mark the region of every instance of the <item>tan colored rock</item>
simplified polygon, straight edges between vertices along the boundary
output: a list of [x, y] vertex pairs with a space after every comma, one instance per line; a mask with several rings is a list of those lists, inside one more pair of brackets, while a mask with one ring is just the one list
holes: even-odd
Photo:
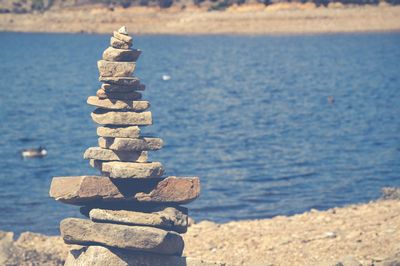
[[140, 112], [124, 111], [126, 112], [109, 111], [102, 109], [97, 109], [91, 113], [91, 117], [96, 123], [104, 125], [152, 125], [152, 119], [151, 112], [147, 111], [148, 112]]
[[95, 96], [89, 96], [86, 102], [90, 105], [96, 106], [96, 107], [104, 109], [117, 110], [125, 110], [136, 111], [138, 112], [147, 110], [150, 106], [149, 102], [147, 101], [134, 101], [126, 100], [104, 99], [100, 99], [99, 97]]
[[72, 244], [88, 245], [89, 244], [98, 244], [118, 248], [162, 254], [175, 255], [181, 255], [183, 250], [184, 245], [182, 237], [178, 233], [162, 230], [157, 228], [137, 226], [131, 226], [102, 223], [95, 223], [89, 220], [73, 218], [67, 218], [60, 222], [60, 231], [65, 243]]
[[113, 161], [134, 162], [138, 162], [142, 163], [147, 162], [148, 158], [148, 152], [144, 151], [140, 152], [135, 152], [115, 151], [108, 149], [103, 149], [99, 147], [91, 147], [86, 150], [84, 154], [84, 159], [89, 159], [105, 161]]
[[133, 42], [133, 38], [132, 37], [121, 33], [117, 31], [114, 31], [113, 33], [113, 37], [114, 37], [119, 40], [131, 45], [132, 45]]
[[[107, 61], [122, 62], [136, 62], [141, 53], [141, 51], [136, 49], [117, 49], [112, 47], [108, 47], [103, 53], [103, 59]], [[114, 37], [116, 37], [115, 34]]]
[[112, 162], [101, 162], [103, 163], [95, 162], [94, 166], [100, 170], [104, 174], [112, 178], [145, 178], [143, 179], [152, 178], [158, 178], [162, 176], [164, 172], [164, 168], [161, 163], [157, 162], [146, 163], [126, 162], [110, 161]]
[[129, 35], [128, 34], [126, 26], [121, 26], [123, 27], [119, 28], [117, 32], [125, 35]]
[[108, 77], [100, 76], [99, 79], [100, 82], [116, 85], [123, 86], [127, 86], [140, 88], [140, 80], [136, 77]]
[[103, 83], [101, 87], [103, 89], [107, 92], [112, 92], [110, 93], [117, 92], [126, 92], [139, 91], [143, 91], [145, 90], [145, 86], [144, 84], [140, 84], [140, 82], [139, 82], [132, 86], [127, 86], [111, 84]]
[[101, 209], [95, 208], [89, 211], [89, 215], [90, 219], [95, 222], [115, 223], [117, 224], [134, 225], [149, 226], [178, 232], [179, 233], [185, 233], [187, 230], [188, 222], [187, 224], [188, 216], [180, 211], [172, 207], [165, 207], [158, 211], [154, 212], [143, 212], [123, 210], [115, 210]]
[[132, 62], [112, 62], [104, 60], [99, 60], [97, 63], [98, 68], [100, 76], [123, 77], [127, 77], [132, 76], [136, 66], [136, 63]]
[[137, 139], [125, 138], [116, 138], [100, 137], [98, 140], [99, 147], [114, 150], [138, 151], [158, 150], [163, 147], [163, 141], [158, 138], [141, 138]]
[[130, 44], [122, 41], [112, 36], [110, 40], [110, 43], [111, 47], [118, 49], [127, 49], [131, 48], [132, 44], [132, 43]]
[[120, 127], [112, 126], [104, 126], [102, 127], [97, 127], [97, 135], [101, 137], [125, 138], [139, 138], [140, 134], [140, 128], [137, 126]]
[[50, 196], [58, 201], [69, 204], [81, 205], [111, 203], [118, 202], [118, 204], [126, 203], [134, 205], [139, 202], [158, 203], [184, 204], [192, 201], [199, 196], [200, 191], [200, 187], [198, 178], [184, 178], [168, 177], [164, 179], [116, 179], [112, 180], [108, 177], [102, 176], [73, 176], [69, 177], [54, 177], [51, 184], [50, 192]]
[[87, 247], [83, 247], [70, 250], [66, 262], [64, 266], [131, 266], [196, 266], [227, 266], [224, 263], [210, 262], [199, 259], [176, 256], [171, 256], [156, 254], [150, 254], [142, 252], [136, 252], [125, 250], [109, 248], [101, 246], [91, 246]]
[[172, 202], [179, 202], [183, 204], [191, 202], [199, 196], [200, 192], [200, 182], [198, 177], [187, 177], [183, 179], [171, 176], [158, 183], [156, 189], [155, 189], [148, 193], [137, 193], [135, 196], [136, 199], [142, 202], [164, 202], [167, 197]]
[[141, 93], [133, 91], [131, 92], [107, 92], [103, 89], [100, 89], [96, 92], [96, 96], [100, 99], [120, 100], [132, 101], [139, 100], [143, 97], [142, 96]]

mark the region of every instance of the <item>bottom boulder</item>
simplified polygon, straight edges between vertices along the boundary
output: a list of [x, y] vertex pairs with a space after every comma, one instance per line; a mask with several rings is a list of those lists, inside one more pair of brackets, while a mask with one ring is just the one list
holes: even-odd
[[211, 262], [207, 262], [202, 260], [188, 258], [175, 256], [168, 256], [153, 254], [143, 253], [112, 248], [108, 248], [101, 246], [91, 246], [87, 247], [83, 247], [78, 249], [71, 249], [68, 255], [66, 262], [64, 266], [83, 266], [81, 265], [90, 266], [143, 266], [224, 266], [225, 264]]

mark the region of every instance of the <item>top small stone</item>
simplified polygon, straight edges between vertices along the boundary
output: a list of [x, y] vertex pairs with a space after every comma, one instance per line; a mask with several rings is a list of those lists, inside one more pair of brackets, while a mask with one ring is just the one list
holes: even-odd
[[122, 26], [118, 31], [118, 33], [125, 34], [123, 35], [128, 35], [127, 29], [126, 26]]

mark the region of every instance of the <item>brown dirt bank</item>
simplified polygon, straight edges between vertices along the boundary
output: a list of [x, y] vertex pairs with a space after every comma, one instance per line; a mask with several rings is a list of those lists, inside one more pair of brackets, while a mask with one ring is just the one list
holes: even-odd
[[[190, 227], [188, 233], [184, 235], [186, 244], [184, 255], [211, 261], [220, 261], [225, 262], [229, 265], [339, 265], [330, 262], [342, 261], [344, 265], [355, 265], [345, 263], [349, 256], [365, 265], [400, 265], [400, 201], [396, 200], [383, 200], [366, 204], [354, 205], [341, 208], [334, 208], [327, 211], [312, 211], [290, 217], [280, 216], [269, 219], [243, 221], [220, 224], [204, 221]], [[23, 233], [17, 241], [12, 241], [10, 233], [0, 232], [0, 265], [62, 265], [68, 249], [59, 237], [51, 237], [30, 233]], [[399, 264], [387, 264], [389, 259]], [[322, 263], [327, 261], [331, 263]]]
[[400, 6], [389, 6], [385, 5], [375, 6], [347, 7], [340, 6], [327, 8], [316, 8], [311, 4], [278, 4], [269, 6], [257, 5], [233, 6], [222, 12], [208, 12], [203, 9], [193, 8], [187, 8], [183, 10], [174, 7], [164, 10], [153, 8], [134, 7], [126, 9], [118, 8], [112, 11], [100, 6], [90, 6], [75, 8], [55, 10], [51, 10], [44, 13], [28, 14], [0, 14], [0, 31], [35, 32], [71, 32], [108, 33], [122, 25], [127, 25], [129, 31], [135, 34], [314, 34], [323, 33], [400, 31]]

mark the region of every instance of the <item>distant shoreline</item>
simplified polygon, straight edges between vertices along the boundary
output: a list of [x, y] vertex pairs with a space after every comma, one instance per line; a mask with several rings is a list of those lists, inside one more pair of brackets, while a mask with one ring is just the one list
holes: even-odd
[[322, 7], [318, 8], [309, 4], [279, 4], [268, 6], [256, 5], [233, 6], [224, 11], [216, 11], [208, 12], [204, 9], [194, 8], [178, 9], [171, 8], [164, 10], [149, 7], [117, 8], [113, 11], [101, 6], [87, 6], [76, 8], [54, 10], [33, 14], [0, 14], [0, 31], [21, 32], [76, 33], [108, 33], [122, 25], [126, 25], [132, 34], [156, 35], [160, 34], [173, 35], [204, 35], [214, 34], [237, 35], [290, 35], [305, 34], [309, 35], [320, 34], [351, 33], [396, 32], [400, 31], [400, 6], [390, 6], [386, 5], [374, 6], [346, 6]]

